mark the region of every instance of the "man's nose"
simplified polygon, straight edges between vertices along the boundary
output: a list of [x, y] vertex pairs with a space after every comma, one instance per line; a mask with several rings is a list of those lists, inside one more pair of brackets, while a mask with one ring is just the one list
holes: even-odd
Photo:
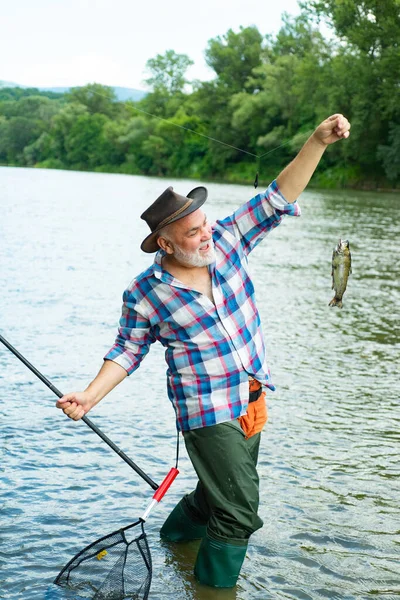
[[202, 231], [202, 242], [211, 238], [211, 226], [207, 225], [203, 226]]

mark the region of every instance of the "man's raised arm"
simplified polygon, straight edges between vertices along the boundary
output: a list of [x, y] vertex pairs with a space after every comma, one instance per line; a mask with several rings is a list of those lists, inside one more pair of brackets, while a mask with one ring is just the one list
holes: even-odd
[[277, 183], [281, 192], [288, 202], [293, 203], [304, 190], [312, 176], [327, 146], [341, 139], [350, 137], [350, 124], [346, 118], [340, 114], [335, 114], [328, 118], [319, 125], [304, 145], [293, 161], [283, 170], [277, 178]]

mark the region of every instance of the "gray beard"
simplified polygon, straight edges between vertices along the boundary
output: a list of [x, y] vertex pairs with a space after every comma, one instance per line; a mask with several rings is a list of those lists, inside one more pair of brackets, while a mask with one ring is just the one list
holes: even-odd
[[211, 239], [210, 241], [211, 246], [206, 254], [200, 254], [198, 250], [191, 252], [186, 252], [181, 249], [178, 245], [174, 244], [174, 250], [173, 255], [176, 260], [182, 264], [194, 267], [202, 267], [207, 266], [211, 264], [215, 261], [215, 253], [213, 243]]

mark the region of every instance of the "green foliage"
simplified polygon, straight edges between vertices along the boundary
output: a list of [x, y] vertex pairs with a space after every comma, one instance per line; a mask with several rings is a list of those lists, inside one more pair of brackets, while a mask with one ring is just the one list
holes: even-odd
[[9, 119], [0, 123], [0, 161], [15, 165], [23, 164], [23, 150], [27, 146], [42, 133], [42, 125], [39, 121], [20, 116], [14, 116]]
[[92, 169], [102, 164], [103, 160], [104, 146], [103, 127], [106, 121], [106, 117], [102, 114], [99, 113], [95, 114], [83, 114], [78, 117], [73, 124], [65, 140], [66, 159], [68, 164], [77, 169]]
[[[193, 81], [189, 92], [186, 73], [192, 62], [188, 56], [170, 50], [148, 61], [150, 93], [139, 102], [117, 102], [112, 89], [96, 84], [74, 89], [63, 96], [18, 88], [0, 88], [0, 163], [5, 164], [162, 176], [188, 177], [252, 183], [258, 169], [261, 186], [269, 182], [290, 161], [319, 122], [336, 111], [349, 116], [352, 126], [350, 140], [332, 146], [325, 154], [313, 179], [313, 184], [325, 187], [397, 187], [400, 182], [400, 111], [399, 92], [400, 70], [400, 0], [310, 0], [302, 2], [302, 14], [295, 18], [284, 15], [282, 27], [275, 37], [263, 36], [256, 27], [244, 27], [208, 41], [205, 59], [216, 75], [212, 81]], [[322, 35], [318, 25], [319, 20], [331, 27], [331, 36]]]
[[65, 166], [63, 162], [58, 159], [54, 158], [50, 158], [41, 162], [37, 162], [34, 166], [37, 168], [52, 169], [61, 169], [61, 170], [65, 169]]
[[177, 93], [182, 92], [184, 87], [187, 82], [185, 76], [187, 69], [195, 63], [185, 54], [176, 54], [173, 50], [169, 50], [163, 55], [158, 55], [154, 58], [148, 60], [146, 64], [147, 70], [151, 73], [151, 77], [146, 80], [146, 83], [153, 88], [153, 92], [164, 95], [173, 95]]
[[398, 0], [311, 0], [302, 4], [311, 15], [315, 15], [319, 18], [327, 17], [329, 21], [336, 31], [337, 35], [356, 47], [360, 52], [371, 56], [380, 55], [387, 49], [398, 45], [400, 21], [400, 4]]
[[313, 178], [315, 186], [328, 189], [333, 189], [351, 187], [365, 189], [369, 188], [363, 176], [361, 169], [357, 166], [347, 166], [338, 165], [329, 167], [322, 171], [317, 171]]
[[38, 96], [45, 97], [51, 99], [59, 99], [63, 98], [63, 94], [53, 92], [49, 91], [41, 91], [35, 88], [20, 88], [0, 87], [0, 102], [11, 100], [18, 100], [24, 97], [34, 96]]
[[0, 115], [4, 116], [8, 118], [19, 116], [23, 117], [29, 114], [29, 118], [34, 118], [49, 122], [59, 109], [60, 104], [43, 96], [31, 95], [33, 96], [22, 97], [18, 102], [12, 101], [4, 101], [0, 103]]
[[67, 100], [73, 103], [80, 104], [87, 107], [88, 111], [92, 114], [100, 113], [112, 117], [116, 114], [116, 96], [113, 90], [109, 87], [94, 83], [80, 88], [72, 88], [66, 95]]
[[[42, 158], [46, 156], [51, 156], [53, 152], [53, 141], [51, 135], [47, 132], [43, 132], [40, 136], [31, 143], [25, 146], [23, 152], [24, 161], [27, 166], [36, 166], [42, 162]], [[47, 161], [56, 161], [59, 159], [51, 158]]]
[[251, 75], [254, 68], [258, 67], [261, 63], [262, 37], [257, 28], [253, 26], [245, 28], [241, 27], [239, 33], [235, 33], [231, 29], [223, 36], [210, 40], [205, 54], [207, 64], [214, 70], [218, 77], [218, 84], [226, 88], [232, 93], [241, 91], [245, 88], [248, 79]]
[[400, 179], [400, 125], [392, 123], [390, 127], [389, 140], [389, 145], [380, 145], [378, 148], [378, 157], [382, 159], [386, 174], [388, 179], [392, 182]]

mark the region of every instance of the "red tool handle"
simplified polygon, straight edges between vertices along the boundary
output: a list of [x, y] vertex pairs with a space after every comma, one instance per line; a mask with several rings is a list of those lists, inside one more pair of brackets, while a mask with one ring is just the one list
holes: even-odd
[[176, 468], [171, 468], [169, 472], [153, 496], [153, 499], [159, 502], [163, 497], [175, 479], [179, 473], [179, 470]]

